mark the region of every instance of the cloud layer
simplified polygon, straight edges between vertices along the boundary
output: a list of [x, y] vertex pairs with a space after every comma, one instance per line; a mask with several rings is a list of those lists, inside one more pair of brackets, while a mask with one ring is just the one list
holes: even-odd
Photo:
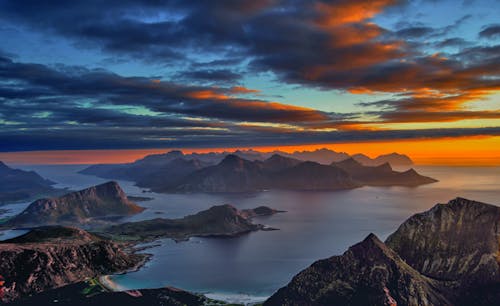
[[[407, 1], [385, 0], [278, 1], [274, 0], [233, 1], [163, 1], [129, 0], [104, 2], [91, 1], [0, 1], [0, 17], [10, 25], [54, 38], [67, 40], [79, 47], [122, 59], [131, 59], [165, 67], [168, 77], [124, 76], [103, 68], [92, 69], [81, 66], [43, 64], [18, 61], [12, 56], [0, 55], [0, 138], [6, 145], [2, 150], [17, 150], [25, 148], [72, 148], [85, 139], [86, 147], [125, 147], [229, 144], [238, 142], [262, 144], [345, 140], [350, 137], [361, 139], [426, 137], [434, 133], [438, 136], [498, 134], [497, 128], [406, 130], [385, 131], [393, 124], [455, 122], [468, 119], [500, 120], [500, 110], [470, 107], [474, 102], [486, 99], [500, 91], [500, 52], [498, 24], [487, 24], [477, 33], [478, 41], [470, 41], [460, 37], [457, 30], [472, 17], [468, 14], [444, 27], [421, 24], [406, 24], [390, 29], [376, 23], [376, 17], [382, 13], [404, 11]], [[241, 85], [245, 76], [271, 73], [278, 82], [316, 89], [374, 96], [372, 100], [360, 103], [366, 112], [334, 113], [273, 101], [264, 92]]]

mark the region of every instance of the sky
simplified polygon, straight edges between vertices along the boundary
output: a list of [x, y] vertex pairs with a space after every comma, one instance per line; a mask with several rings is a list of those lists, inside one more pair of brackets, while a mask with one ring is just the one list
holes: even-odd
[[498, 165], [500, 125], [500, 0], [422, 0], [416, 1], [380, 0], [280, 1], [276, 0], [170, 1], [166, 0], [48, 1], [0, 0], [0, 153], [0, 157], [30, 156], [31, 160], [70, 151], [83, 153], [118, 150], [127, 154], [173, 148], [192, 150], [231, 148], [314, 148], [318, 146], [375, 154], [382, 150], [398, 151], [430, 160], [487, 158]]

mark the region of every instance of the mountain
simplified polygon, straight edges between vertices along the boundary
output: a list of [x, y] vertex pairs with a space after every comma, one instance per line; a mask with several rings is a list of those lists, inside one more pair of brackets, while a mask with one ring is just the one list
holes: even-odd
[[360, 184], [355, 182], [349, 174], [343, 170], [337, 167], [324, 165], [314, 162], [307, 161], [309, 162], [303, 162], [293, 167], [282, 170], [272, 175], [272, 183], [271, 188], [289, 189], [296, 190], [328, 190], [349, 189], [361, 186]]
[[320, 260], [301, 272], [286, 286], [277, 291], [264, 305], [463, 305], [497, 305], [500, 300], [500, 270], [498, 257], [500, 253], [500, 207], [457, 197], [446, 204], [438, 204], [428, 211], [414, 215], [406, 221], [383, 243], [371, 234], [363, 241], [355, 245], [342, 255]]
[[129, 254], [122, 251], [120, 245], [101, 238], [79, 229], [56, 226], [34, 229], [23, 236], [0, 243], [0, 273], [5, 281], [3, 288], [4, 294], [2, 302], [8, 302], [17, 298], [80, 281], [84, 279], [106, 274], [119, 272], [138, 267], [145, 259], [144, 255]]
[[379, 186], [416, 186], [436, 182], [436, 180], [419, 174], [413, 169], [402, 172], [394, 171], [389, 163], [384, 163], [378, 166], [365, 166], [353, 158], [349, 158], [338, 163], [332, 163], [332, 165], [342, 169], [351, 175], [352, 178], [364, 185]]
[[183, 158], [184, 154], [180, 151], [171, 151], [164, 154], [159, 154], [149, 155], [132, 163], [122, 164], [100, 164], [89, 166], [78, 173], [93, 175], [104, 178], [111, 179], [120, 179], [136, 181], [141, 180], [156, 172], [170, 163], [171, 162]]
[[272, 156], [267, 159], [263, 162], [263, 169], [268, 172], [276, 172], [284, 170], [295, 166], [303, 162], [299, 160], [294, 158], [287, 157], [277, 154], [273, 154]]
[[193, 159], [187, 160], [180, 157], [169, 162], [165, 165], [157, 167], [155, 171], [150, 171], [150, 173], [141, 176], [137, 181], [136, 185], [140, 187], [149, 188], [156, 192], [160, 192], [171, 189], [175, 185], [190, 174], [207, 166], [197, 159]]
[[351, 177], [342, 169], [313, 162], [302, 162], [298, 160], [281, 156], [276, 154], [264, 161], [249, 161], [234, 155], [228, 155], [219, 165], [204, 168], [189, 175], [184, 181], [174, 188], [174, 191], [191, 192], [250, 192], [268, 189], [316, 190], [333, 190], [353, 188], [361, 185], [353, 181]]
[[143, 239], [162, 237], [166, 237], [181, 240], [194, 236], [229, 237], [236, 236], [253, 231], [265, 229], [264, 225], [254, 224], [250, 221], [251, 217], [266, 215], [270, 215], [280, 212], [267, 207], [259, 207], [255, 209], [240, 211], [234, 207], [226, 204], [227, 205], [214, 206], [208, 209], [193, 215], [190, 215], [180, 219], [169, 219], [159, 218], [150, 220], [134, 222], [130, 222], [112, 226], [104, 230], [105, 234], [110, 234], [114, 236], [124, 236], [130, 239], [136, 238]]
[[8, 221], [3, 225], [9, 227], [50, 225], [59, 224], [82, 224], [91, 222], [98, 218], [125, 216], [135, 214], [141, 212], [143, 208], [128, 200], [127, 196], [116, 182], [109, 182], [79, 191], [69, 193], [63, 196], [56, 198], [41, 199], [33, 202], [22, 212]]
[[458, 281], [467, 287], [483, 286], [490, 283], [494, 283], [500, 286], [500, 271], [498, 255], [500, 254], [500, 207], [457, 197], [446, 204], [439, 204], [427, 211], [413, 216], [403, 223], [396, 232], [389, 236], [386, 243], [397, 252], [406, 262], [425, 275], [438, 279]]
[[40, 196], [53, 194], [58, 190], [52, 187], [55, 183], [49, 180], [43, 178], [34, 171], [26, 171], [18, 169], [14, 169], [9, 167], [0, 161], [0, 204], [13, 201], [17, 201], [29, 199]]
[[334, 162], [340, 161], [350, 157], [347, 153], [341, 152], [337, 152], [324, 148], [320, 149], [313, 151], [296, 151], [290, 154], [290, 158], [291, 157], [305, 161], [311, 161], [322, 164], [326, 165], [330, 164]]
[[379, 166], [386, 163], [390, 164], [392, 166], [409, 166], [413, 165], [413, 161], [407, 156], [402, 154], [394, 153], [387, 154], [379, 156], [373, 159], [363, 154], [358, 153], [358, 154], [351, 155], [353, 159], [366, 166]]
[[265, 306], [278, 305], [414, 305], [451, 305], [446, 297], [441, 294], [439, 283], [422, 275], [408, 265], [393, 251], [385, 245], [375, 235], [371, 234], [361, 242], [351, 247], [342, 256], [335, 256], [316, 262], [293, 278], [287, 286], [279, 290], [264, 303]]
[[201, 169], [193, 173], [184, 179], [179, 185], [175, 187], [175, 191], [190, 192], [242, 192], [255, 191], [260, 189], [267, 184], [267, 178], [263, 170], [262, 163], [257, 161], [249, 161], [232, 154], [226, 156], [219, 164]]

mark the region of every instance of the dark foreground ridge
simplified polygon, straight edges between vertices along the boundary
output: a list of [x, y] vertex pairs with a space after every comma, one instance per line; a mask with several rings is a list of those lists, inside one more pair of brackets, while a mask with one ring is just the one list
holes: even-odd
[[272, 296], [264, 305], [497, 305], [500, 300], [499, 245], [500, 207], [461, 198], [457, 198], [446, 204], [438, 204], [430, 210], [412, 217], [402, 224], [398, 230], [388, 238], [385, 244], [371, 234], [364, 241], [353, 246], [344, 254], [316, 262], [293, 278], [291, 282]]
[[96, 221], [97, 218], [105, 218], [132, 215], [145, 210], [129, 200], [124, 192], [116, 182], [108, 182], [103, 184], [91, 187], [80, 191], [72, 192], [57, 198], [48, 198], [38, 200], [32, 203], [22, 212], [5, 223], [3, 227], [20, 227], [63, 224], [69, 225], [90, 223]]

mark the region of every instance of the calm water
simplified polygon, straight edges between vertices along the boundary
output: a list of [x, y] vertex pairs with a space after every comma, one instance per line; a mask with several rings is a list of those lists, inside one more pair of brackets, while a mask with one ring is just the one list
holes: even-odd
[[[439, 183], [413, 188], [396, 187], [384, 188], [366, 187], [353, 190], [336, 192], [306, 192], [272, 191], [246, 195], [168, 194], [144, 193], [130, 182], [122, 181], [118, 182], [129, 195], [147, 196], [155, 199], [139, 204], [149, 209], [127, 220], [139, 220], [159, 217], [176, 218], [202, 210], [214, 205], [229, 203], [239, 208], [249, 208], [265, 205], [288, 212], [268, 217], [256, 218], [256, 222], [279, 228], [279, 231], [257, 232], [233, 239], [210, 239], [194, 238], [186, 242], [176, 243], [167, 239], [161, 241], [161, 246], [146, 250], [154, 255], [152, 260], [137, 272], [114, 276], [113, 280], [123, 287], [132, 288], [159, 287], [169, 285], [189, 290], [206, 293], [232, 301], [247, 302], [262, 300], [290, 281], [291, 277], [316, 260], [343, 253], [351, 245], [361, 240], [372, 231], [383, 240], [412, 214], [426, 210], [438, 202], [443, 203], [458, 196], [500, 205], [500, 167], [417, 167], [420, 173], [439, 179]], [[23, 168], [36, 170], [43, 176], [59, 183], [58, 187], [78, 189], [106, 181], [95, 177], [76, 174], [83, 166], [24, 166]], [[23, 209], [27, 204], [8, 205], [11, 214]]]

